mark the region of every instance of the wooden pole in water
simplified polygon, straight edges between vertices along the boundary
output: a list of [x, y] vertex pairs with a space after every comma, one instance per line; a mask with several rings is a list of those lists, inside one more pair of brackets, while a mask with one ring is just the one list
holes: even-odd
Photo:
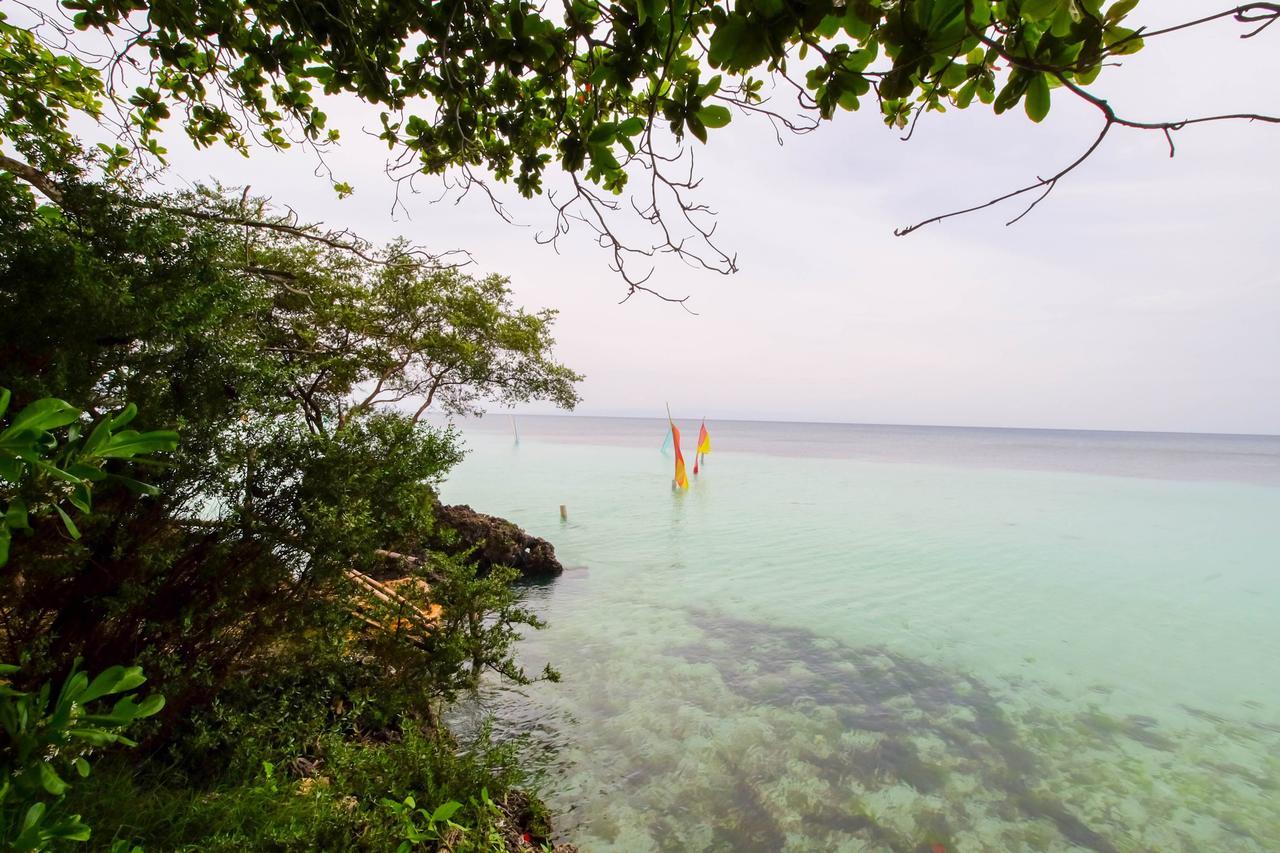
[[567, 509], [565, 504], [561, 504], [559, 508], [560, 510], [560, 517], [563, 523], [567, 521]]

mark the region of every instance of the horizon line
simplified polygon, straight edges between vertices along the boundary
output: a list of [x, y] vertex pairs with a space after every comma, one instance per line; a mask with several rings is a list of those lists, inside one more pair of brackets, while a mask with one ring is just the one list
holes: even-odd
[[[688, 420], [704, 420], [708, 422], [749, 423], [783, 423], [788, 424], [869, 427], [1025, 431], [1104, 433], [1183, 436], [1213, 436], [1251, 438], [1280, 438], [1280, 433], [1257, 433], [1245, 432], [1132, 429], [1072, 427], [1001, 426], [959, 424], [894, 423], [826, 420], [802, 420], [782, 418], [750, 418], [744, 417], [706, 418], [689, 416]], [[488, 414], [507, 414], [512, 416], [542, 418], [595, 418], [625, 420], [666, 420], [665, 416], [585, 414], [573, 412], [545, 413], [523, 412], [508, 409], [483, 413]], [[452, 416], [437, 412], [437, 416], [453, 420]]]

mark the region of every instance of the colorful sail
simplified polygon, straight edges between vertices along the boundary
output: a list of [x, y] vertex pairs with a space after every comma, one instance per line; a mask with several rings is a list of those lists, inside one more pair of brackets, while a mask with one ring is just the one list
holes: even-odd
[[680, 434], [678, 429], [672, 421], [671, 426], [671, 430], [673, 438], [673, 445], [675, 452], [675, 460], [674, 487], [681, 489], [688, 489], [689, 485], [682, 453], [680, 445]]
[[703, 455], [711, 451], [711, 446], [709, 434], [706, 428], [704, 419], [701, 425], [698, 440], [695, 451], [695, 461], [693, 471], [694, 475], [698, 475]]
[[668, 405], [667, 410], [672, 442], [675, 452], [675, 472], [673, 480], [673, 489], [688, 489], [688, 479], [686, 474], [685, 465], [680, 445], [680, 433], [673, 420]]
[[670, 430], [665, 432], [663, 443], [660, 448], [660, 452], [666, 455], [668, 449], [671, 445], [671, 440], [672, 438]]

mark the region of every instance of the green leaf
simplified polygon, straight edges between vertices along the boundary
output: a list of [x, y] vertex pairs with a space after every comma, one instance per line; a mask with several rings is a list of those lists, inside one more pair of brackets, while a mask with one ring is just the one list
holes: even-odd
[[81, 535], [77, 527], [67, 513], [58, 505], [54, 503], [54, 508], [61, 518], [67, 532], [73, 539], [78, 540]]
[[126, 476], [115, 474], [110, 474], [107, 478], [118, 483], [133, 493], [154, 497], [159, 495], [160, 491], [158, 487]]
[[154, 431], [143, 433], [133, 430], [125, 430], [111, 437], [102, 447], [98, 455], [104, 458], [124, 459], [152, 452], [174, 450], [178, 444], [178, 433], [171, 431]]
[[588, 135], [587, 140], [589, 145], [607, 144], [612, 143], [616, 136], [617, 130], [617, 125], [610, 122], [604, 122], [595, 126]]
[[634, 136], [640, 134], [645, 129], [645, 120], [638, 116], [634, 116], [625, 120], [618, 125], [618, 131], [621, 136]]
[[137, 717], [142, 718], [152, 716], [162, 710], [165, 704], [165, 699], [162, 695], [156, 694], [152, 694], [138, 704]]
[[1116, 24], [1138, 5], [1139, 0], [1119, 0], [1107, 10], [1105, 17], [1105, 22], [1109, 24]]
[[103, 671], [90, 683], [84, 693], [78, 697], [78, 701], [85, 704], [103, 696], [126, 691], [134, 688], [144, 683], [146, 679], [140, 666], [127, 667], [117, 665]]
[[29, 522], [28, 508], [25, 502], [19, 498], [15, 498], [9, 503], [3, 518], [3, 523], [7, 528], [15, 530], [22, 529], [30, 529]]
[[1064, 0], [1023, 0], [1020, 7], [1021, 15], [1024, 20], [1035, 21], [1043, 21], [1055, 17], [1063, 4]]
[[35, 462], [35, 467], [47, 475], [56, 479], [76, 485], [82, 482], [80, 478], [49, 463], [37, 459]]
[[81, 411], [61, 400], [53, 398], [44, 398], [34, 402], [23, 409], [13, 420], [9, 427], [1, 435], [9, 435], [29, 431], [46, 431], [72, 423], [79, 417]]
[[94, 457], [99, 449], [111, 436], [113, 418], [107, 417], [99, 420], [93, 427], [80, 452], [81, 456], [88, 458]]
[[1017, 104], [1029, 86], [1033, 74], [1021, 68], [1014, 68], [1004, 86], [994, 100], [994, 110], [997, 114], [1001, 114]]
[[7, 409], [11, 398], [11, 393], [9, 389], [5, 388], [0, 388], [0, 417], [2, 417]]
[[702, 124], [710, 128], [720, 128], [725, 126], [730, 123], [732, 116], [730, 110], [726, 107], [718, 105], [709, 105], [701, 108], [697, 113], [697, 117]]
[[725, 22], [716, 27], [711, 35], [708, 53], [708, 60], [713, 67], [725, 67], [736, 50], [739, 43], [742, 39], [746, 28], [746, 20], [744, 16], [738, 15], [730, 15]]
[[87, 513], [91, 512], [91, 496], [90, 487], [88, 483], [82, 481], [76, 485], [68, 499], [73, 505], [82, 512]]
[[46, 810], [46, 805], [42, 802], [37, 802], [28, 808], [24, 816], [21, 826], [21, 830], [24, 834], [38, 825], [42, 819]]
[[[18, 458], [7, 457], [2, 453], [0, 453], [0, 480], [5, 480], [13, 484], [19, 483], [27, 467], [22, 460]], [[12, 448], [6, 448], [0, 443], [0, 450], [8, 450], [12, 453]]]
[[48, 762], [43, 761], [38, 764], [41, 785], [48, 793], [54, 796], [62, 796], [70, 787], [66, 782], [61, 779]]
[[74, 662], [72, 671], [65, 680], [57, 698], [55, 716], [69, 717], [72, 706], [83, 693], [90, 683], [87, 673], [77, 670], [81, 661], [78, 657]]
[[453, 801], [448, 801], [437, 808], [430, 818], [431, 822], [441, 822], [449, 820], [462, 806], [461, 802]]
[[81, 842], [88, 841], [91, 836], [91, 828], [82, 822], [79, 815], [74, 815], [62, 819], [43, 830], [43, 834], [52, 839], [57, 839], [65, 841]]
[[135, 404], [129, 403], [120, 413], [110, 418], [111, 430], [114, 431], [123, 427], [132, 421], [136, 416], [138, 410]]
[[103, 747], [118, 743], [131, 744], [129, 740], [118, 734], [98, 728], [88, 727], [79, 727], [66, 730], [67, 735], [83, 741], [94, 746]]
[[956, 106], [962, 109], [966, 108], [971, 102], [978, 89], [979, 79], [975, 77], [970, 79], [963, 85], [959, 89], [954, 96], [955, 100]]
[[1144, 45], [1143, 39], [1137, 35], [1137, 31], [1123, 27], [1115, 26], [1107, 28], [1105, 41], [1107, 50], [1114, 55], [1128, 55], [1140, 51]]
[[686, 120], [686, 125], [692, 134], [703, 143], [707, 143], [707, 135], [706, 128], [701, 121], [696, 115], [689, 115]]
[[1034, 122], [1038, 123], [1046, 117], [1050, 109], [1051, 98], [1047, 75], [1040, 73], [1034, 76], [1027, 90], [1025, 104], [1025, 110], [1028, 117]]

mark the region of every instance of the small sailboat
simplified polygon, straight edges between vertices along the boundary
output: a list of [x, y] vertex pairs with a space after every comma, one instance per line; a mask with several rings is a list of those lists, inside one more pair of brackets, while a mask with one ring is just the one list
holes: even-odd
[[697, 445], [695, 451], [695, 461], [693, 470], [694, 476], [698, 475], [700, 468], [700, 464], [705, 464], [705, 455], [711, 451], [711, 443], [704, 416], [700, 428]]
[[516, 420], [513, 414], [510, 417], [514, 435], [514, 446], [518, 447], [520, 444], [520, 436]]
[[668, 416], [672, 442], [675, 452], [675, 469], [672, 484], [673, 491], [680, 490], [687, 490], [689, 486], [688, 478], [686, 473], [685, 464], [680, 445], [680, 433], [671, 417], [668, 405]]

